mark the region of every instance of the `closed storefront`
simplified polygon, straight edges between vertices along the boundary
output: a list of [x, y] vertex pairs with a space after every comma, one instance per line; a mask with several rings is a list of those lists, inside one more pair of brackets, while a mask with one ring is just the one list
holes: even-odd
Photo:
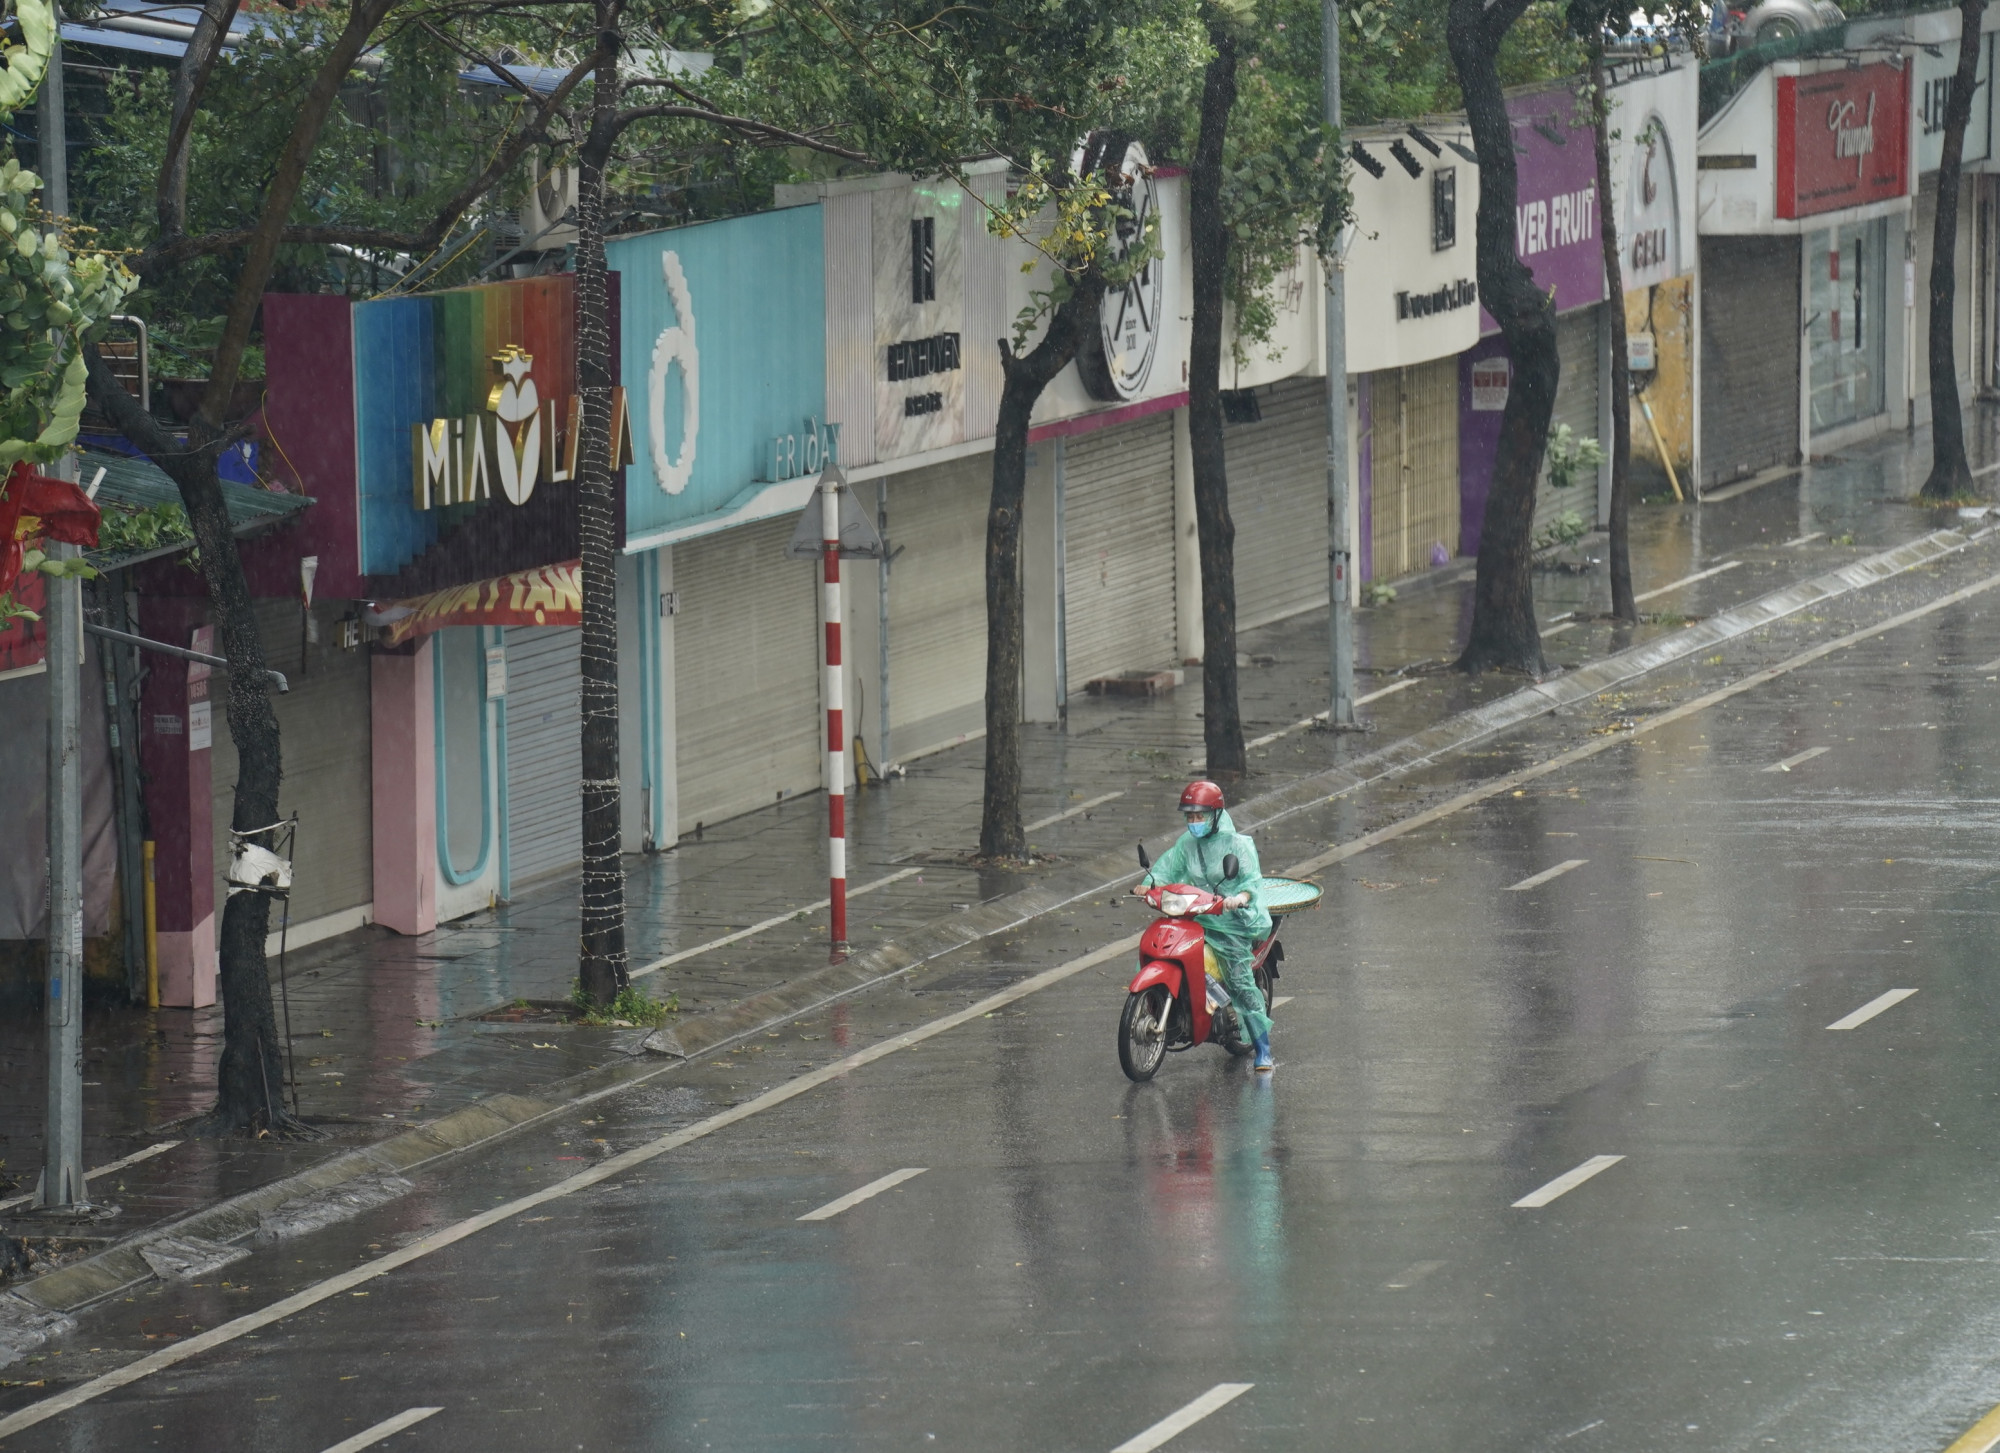
[[1800, 287], [1799, 238], [1780, 236], [1706, 236], [1702, 238], [1702, 369], [1705, 382], [1700, 399], [1704, 489], [1774, 466], [1794, 462], [1800, 453], [1798, 420]]
[[1324, 605], [1327, 596], [1326, 511], [1327, 392], [1324, 379], [1300, 378], [1281, 382], [1256, 392], [1259, 420], [1227, 425], [1225, 434], [1230, 508], [1235, 528], [1234, 560], [1238, 625], [1242, 630]]
[[[298, 600], [264, 599], [255, 602], [266, 662], [286, 676], [290, 691], [270, 695], [280, 730], [284, 770], [280, 794], [280, 815], [299, 817], [290, 916], [295, 926], [333, 919], [328, 928], [357, 927], [372, 898], [370, 662], [366, 651], [339, 649], [332, 623], [343, 607], [327, 601], [316, 604], [318, 641], [308, 641]], [[218, 670], [206, 730], [210, 744], [216, 911], [226, 903], [224, 876], [231, 853], [230, 832], [238, 764], [223, 705], [222, 675]], [[273, 911], [271, 929], [277, 931], [281, 913]], [[205, 730], [197, 723], [190, 737]]]
[[1176, 655], [1172, 416], [1164, 412], [1125, 425], [1061, 440], [1066, 674], [1070, 692], [1078, 692], [1093, 679], [1128, 670], [1169, 664]]
[[[581, 777], [580, 628], [568, 627], [509, 627], [505, 629], [506, 677], [506, 842], [509, 889], [575, 865], [581, 859], [581, 808], [578, 794]], [[453, 820], [453, 841], [458, 837], [458, 822]]]
[[784, 555], [795, 521], [783, 517], [703, 537], [675, 547], [675, 688], [680, 831], [687, 832], [822, 785], [821, 712], [818, 665], [817, 578], [812, 566]]
[[1368, 375], [1361, 414], [1368, 470], [1363, 499], [1363, 526], [1370, 580], [1387, 581], [1444, 563], [1459, 552], [1459, 360], [1448, 358]]
[[[1599, 439], [1603, 431], [1600, 414], [1602, 362], [1600, 344], [1602, 307], [1591, 307], [1557, 317], [1557, 339], [1561, 373], [1551, 425], [1552, 441], [1556, 427], [1567, 425], [1575, 439]], [[1586, 527], [1597, 520], [1597, 470], [1585, 470], [1568, 488], [1552, 488], [1546, 465], [1536, 501], [1535, 530], [1539, 535], [1568, 513], [1575, 514]], [[1599, 440], [1608, 449], [1609, 440]]]
[[[894, 476], [886, 483], [888, 537], [898, 554], [889, 571], [889, 695], [892, 738], [898, 755], [908, 756], [977, 729], [984, 721], [986, 622], [984, 586], [985, 535], [992, 468], [991, 456], [983, 455]], [[854, 676], [874, 690], [877, 662], [856, 660]], [[857, 596], [849, 612], [852, 619], [874, 604]], [[864, 483], [858, 491], [865, 500], [878, 488]]]

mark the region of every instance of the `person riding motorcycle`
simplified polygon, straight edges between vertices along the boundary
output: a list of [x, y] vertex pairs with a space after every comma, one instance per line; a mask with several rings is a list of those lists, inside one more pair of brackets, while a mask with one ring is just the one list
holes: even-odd
[[[1270, 934], [1273, 921], [1256, 896], [1261, 870], [1254, 839], [1234, 830], [1217, 783], [1197, 779], [1181, 793], [1180, 807], [1188, 830], [1152, 864], [1132, 891], [1137, 896], [1160, 884], [1185, 884], [1223, 895], [1226, 911], [1204, 919], [1206, 939], [1224, 970], [1222, 983], [1255, 1050], [1255, 1069], [1263, 1073], [1274, 1068], [1269, 1042], [1271, 1023], [1253, 974], [1254, 945]], [[1238, 867], [1234, 878], [1224, 877], [1225, 859], [1233, 853]]]

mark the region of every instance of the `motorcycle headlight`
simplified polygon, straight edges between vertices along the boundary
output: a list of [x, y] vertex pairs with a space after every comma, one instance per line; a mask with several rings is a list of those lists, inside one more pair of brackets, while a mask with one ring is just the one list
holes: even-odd
[[1191, 910], [1195, 902], [1195, 896], [1191, 894], [1171, 893], [1163, 893], [1161, 897], [1161, 911], [1168, 916], [1183, 916]]

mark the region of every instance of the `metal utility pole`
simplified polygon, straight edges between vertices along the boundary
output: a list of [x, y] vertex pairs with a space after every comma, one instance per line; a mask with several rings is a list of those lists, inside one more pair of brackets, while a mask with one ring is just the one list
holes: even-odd
[[[47, 960], [48, 1097], [40, 1207], [79, 1208], [86, 1204], [82, 1140], [82, 1028], [83, 934], [81, 786], [79, 737], [82, 633], [81, 580], [73, 577], [46, 576], [44, 655], [48, 690], [47, 825], [48, 881]], [[66, 139], [61, 44], [58, 34], [40, 94], [41, 169], [45, 206], [57, 219], [67, 215]], [[75, 559], [77, 546], [50, 541], [45, 549], [52, 560]], [[59, 472], [73, 478], [74, 465], [66, 459]]]
[[836, 963], [847, 955], [847, 898], [845, 802], [846, 744], [844, 721], [840, 498], [844, 483], [842, 473], [830, 463], [823, 473], [818, 488], [822, 525], [822, 584], [825, 651], [823, 674], [827, 733], [826, 784], [829, 812], [830, 958]]
[[[1347, 382], [1345, 346], [1344, 258], [1337, 252], [1326, 272], [1325, 341], [1328, 396], [1327, 514], [1329, 575], [1329, 727], [1337, 730], [1356, 726], [1353, 679], [1354, 673], [1352, 618], [1353, 565], [1349, 548], [1352, 509], [1347, 467], [1348, 445]], [[1323, 74], [1323, 117], [1330, 128], [1339, 128], [1342, 116], [1338, 0], [1322, 0]], [[1331, 164], [1342, 165], [1337, 155]]]
[[[40, 1205], [46, 1208], [81, 1207], [86, 1200], [82, 1151], [82, 1013], [83, 925], [79, 729], [81, 681], [77, 663], [82, 641], [81, 581], [70, 577], [48, 577], [44, 644], [48, 699], [47, 839], [49, 887], [47, 954], [48, 1099]], [[77, 546], [51, 542], [47, 552], [53, 560], [74, 559], [79, 553]]]

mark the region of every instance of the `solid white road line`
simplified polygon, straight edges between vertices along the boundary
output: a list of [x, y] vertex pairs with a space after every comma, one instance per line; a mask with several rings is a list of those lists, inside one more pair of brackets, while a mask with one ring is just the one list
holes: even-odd
[[1035, 831], [1089, 811], [1106, 803], [1126, 795], [1124, 789], [1098, 796], [1064, 811], [1037, 820], [1024, 825], [1024, 831]]
[[1412, 677], [1398, 680], [1386, 686], [1356, 698], [1356, 705], [1367, 705], [1415, 685], [1419, 679]]
[[[812, 912], [830, 907], [830, 900], [823, 899], [752, 925], [738, 931], [664, 957], [632, 971], [629, 976], [634, 979], [651, 974], [677, 963], [728, 945], [794, 920], [799, 914]], [[852, 889], [848, 894], [850, 900], [922, 872], [922, 867], [911, 867]]]
[[[179, 1139], [160, 1142], [86, 1172], [85, 1179], [89, 1180], [120, 1170], [158, 1155], [180, 1144]], [[33, 1201], [35, 1192], [0, 1201], [0, 1212]]]
[[1918, 989], [1905, 988], [1888, 991], [1825, 1027], [1829, 1030], [1842, 1031], [1855, 1029], [1883, 1012], [1917, 993]]
[[326, 1449], [323, 1453], [359, 1453], [380, 1443], [396, 1433], [400, 1432], [442, 1411], [440, 1407], [421, 1407], [410, 1409]]
[[[1328, 719], [1330, 712], [1323, 711], [1285, 727], [1246, 742], [1246, 749], [1255, 749]], [[1367, 705], [1417, 684], [1418, 678], [1411, 677], [1397, 680], [1384, 687], [1356, 698], [1355, 702], [1357, 706]], [[1203, 765], [1198, 761], [1192, 764], [1198, 768]]]
[[[113, 1391], [261, 1329], [540, 1206], [619, 1177], [659, 1157], [810, 1092], [884, 1058], [981, 1018], [1096, 966], [1134, 953], [1140, 939], [1134, 932], [904, 1034], [881, 1041], [687, 1127], [614, 1156], [553, 1185], [501, 1205], [284, 1298], [0, 1418], [0, 1439], [17, 1433]], [[1999, 588], [2000, 572], [1924, 604], [1812, 648], [1640, 722], [1632, 732], [1600, 738], [1482, 784], [1434, 806], [1327, 849], [1285, 869], [1279, 876], [1306, 877], [1520, 786], [1589, 759], [1788, 675], [1828, 656]], [[644, 1080], [594, 1091], [572, 1102], [569, 1109], [636, 1089]]]
[[1222, 1383], [1171, 1415], [1113, 1449], [1111, 1453], [1151, 1453], [1184, 1431], [1251, 1389], [1254, 1383]]
[[1505, 891], [1525, 891], [1533, 888], [1586, 864], [1589, 860], [1572, 858], [1512, 885]]
[[1443, 1267], [1446, 1263], [1441, 1260], [1417, 1262], [1386, 1283], [1386, 1288], [1400, 1290], [1413, 1286]]
[[1990, 673], [2000, 669], [2000, 658], [1974, 668], [1975, 672], [1981, 674]]
[[1624, 1159], [1624, 1155], [1597, 1155], [1513, 1203], [1514, 1208], [1539, 1208], [1545, 1206]]
[[1284, 995], [1274, 997], [1271, 1007], [1274, 1009], [1293, 1001], [1296, 996]]
[[1720, 574], [1740, 566], [1743, 562], [1735, 559], [1695, 573], [1636, 596], [1635, 603], [1644, 602], [1694, 583]]
[[1815, 747], [1781, 760], [1760, 770], [1767, 773], [1780, 772], [1790, 772], [1793, 768], [1830, 751], [1828, 747]]
[[1540, 633], [1544, 639], [1563, 633], [1572, 629], [1576, 626], [1577, 622], [1573, 620], [1569, 620], [1545, 630]]
[[904, 1168], [884, 1176], [797, 1218], [800, 1221], [824, 1221], [925, 1172], [928, 1168]]
[[1824, 531], [1817, 531], [1794, 538], [1784, 543], [1780, 548], [1796, 548], [1815, 540], [1824, 538]]

